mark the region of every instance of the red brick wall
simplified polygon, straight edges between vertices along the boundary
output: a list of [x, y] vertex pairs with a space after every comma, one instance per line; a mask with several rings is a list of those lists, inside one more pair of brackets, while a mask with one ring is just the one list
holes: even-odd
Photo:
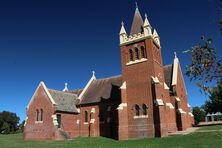
[[[102, 101], [98, 104], [94, 104], [84, 105], [80, 107], [81, 112], [80, 117], [80, 132], [81, 136], [88, 137], [88, 136], [93, 137], [101, 136], [106, 137], [117, 139], [118, 135], [118, 129], [117, 131], [118, 123], [118, 113], [116, 109], [119, 104], [119, 101]], [[88, 121], [86, 124], [85, 119], [85, 111], [89, 112], [88, 113]], [[89, 123], [90, 121], [90, 112], [91, 114], [91, 119], [95, 119], [95, 122], [93, 123]], [[100, 113], [104, 114], [103, 115], [104, 120], [102, 122], [100, 119]], [[91, 113], [93, 107], [95, 109], [95, 113]], [[110, 108], [111, 110], [109, 111], [108, 109]]]
[[[80, 117], [80, 135], [84, 137], [88, 137], [88, 136], [92, 137], [96, 137], [100, 135], [99, 132], [99, 110], [98, 105], [94, 104], [96, 105], [87, 105], [81, 106], [80, 111], [81, 112]], [[88, 113], [88, 122], [85, 122], [85, 111], [89, 112]], [[94, 124], [90, 124], [90, 113], [91, 115], [91, 119], [95, 119], [95, 120]], [[95, 113], [91, 113], [92, 108], [96, 109], [95, 110]]]
[[[122, 46], [121, 49], [122, 68], [123, 82], [126, 81], [127, 88], [126, 91], [127, 115], [128, 113], [128, 138], [130, 139], [144, 137], [153, 137], [154, 135], [153, 114], [153, 105], [151, 87], [151, 75], [153, 75], [152, 61], [149, 59], [152, 59], [152, 53], [150, 50], [150, 46], [151, 42], [147, 40], [147, 43], [143, 41], [134, 44], [126, 46]], [[144, 46], [146, 49], [147, 57], [148, 61], [141, 63], [131, 65], [127, 65], [125, 64], [129, 62], [129, 49], [135, 49], [136, 44], [138, 49], [140, 46]], [[135, 104], [139, 105], [141, 107], [143, 103], [144, 105], [145, 103], [148, 108], [148, 118], [142, 119], [134, 119], [135, 113]]]
[[[54, 107], [51, 102], [47, 95], [42, 86], [40, 86], [35, 95], [34, 98], [29, 107], [27, 110], [27, 114], [28, 118], [27, 123], [24, 130], [24, 139], [27, 140], [51, 140], [55, 138], [55, 128], [53, 124], [53, 122], [52, 115], [53, 115], [55, 111]], [[36, 110], [38, 109], [43, 109], [43, 122], [41, 123], [36, 123]]]
[[79, 115], [78, 114], [64, 113], [56, 113], [61, 115], [61, 129], [66, 132], [66, 133], [70, 135], [71, 138], [78, 137], [80, 136], [80, 124], [77, 124], [77, 120], [79, 119]]
[[186, 111], [186, 114], [182, 114], [182, 115], [177, 112], [177, 117], [181, 119], [179, 120], [178, 118], [178, 122], [177, 120], [179, 130], [183, 130], [187, 129], [187, 128], [192, 126], [193, 122], [192, 124], [192, 118], [189, 114], [190, 110], [187, 105], [188, 105], [188, 101], [187, 96], [185, 85], [183, 79], [183, 75], [180, 67], [179, 65], [178, 71], [177, 84], [174, 88], [176, 92], [176, 97], [177, 95], [180, 99], [180, 107], [185, 113]]

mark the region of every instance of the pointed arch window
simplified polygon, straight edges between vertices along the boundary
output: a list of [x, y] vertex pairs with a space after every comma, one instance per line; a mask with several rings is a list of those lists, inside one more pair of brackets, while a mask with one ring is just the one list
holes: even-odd
[[39, 121], [39, 110], [37, 108], [36, 113], [36, 121]]
[[147, 58], [145, 49], [142, 45], [141, 47], [141, 54], [142, 58]]
[[136, 104], [135, 107], [135, 115], [138, 116], [140, 115], [140, 109], [139, 105]]
[[139, 52], [138, 48], [135, 48], [135, 59], [138, 60], [139, 58]]
[[85, 111], [85, 122], [88, 122], [88, 113], [89, 112]]
[[40, 112], [40, 121], [43, 121], [43, 109], [41, 109]]
[[143, 111], [143, 115], [147, 115], [147, 109], [148, 109], [146, 105], [144, 103], [142, 106]]
[[131, 48], [129, 51], [130, 61], [133, 61], [134, 60], [133, 51]]

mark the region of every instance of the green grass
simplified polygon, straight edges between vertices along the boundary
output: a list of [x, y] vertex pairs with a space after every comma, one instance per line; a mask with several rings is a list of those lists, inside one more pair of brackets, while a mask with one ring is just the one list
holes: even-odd
[[[98, 137], [100, 138], [77, 138], [73, 140], [67, 141], [23, 141], [22, 136], [22, 134], [8, 135], [0, 135], [0, 147], [3, 148], [72, 148], [76, 147], [81, 148], [88, 148], [86, 147], [95, 148], [114, 148], [118, 147], [123, 148], [175, 148], [207, 148], [222, 147], [222, 134], [221, 130], [216, 132], [207, 132], [201, 133], [203, 132], [198, 132], [190, 134], [183, 136], [177, 136], [162, 138], [156, 138], [136, 140], [121, 141], [117, 141], [110, 139], [104, 138]], [[211, 126], [211, 129], [217, 129], [222, 127], [215, 126]], [[202, 127], [203, 129], [206, 128], [210, 128], [208, 127]]]
[[199, 131], [200, 129], [200, 131], [211, 130], [222, 130], [222, 125], [209, 125], [208, 126], [204, 126], [200, 127]]

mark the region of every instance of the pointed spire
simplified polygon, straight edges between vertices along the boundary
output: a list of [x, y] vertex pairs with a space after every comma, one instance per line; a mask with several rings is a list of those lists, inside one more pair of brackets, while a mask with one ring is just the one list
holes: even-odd
[[136, 8], [133, 20], [133, 23], [132, 23], [130, 35], [139, 34], [137, 33], [142, 33], [143, 31], [143, 25], [144, 23], [138, 7], [137, 2], [136, 3]]
[[177, 56], [177, 53], [175, 51], [174, 53], [174, 57], [176, 60]]
[[65, 83], [65, 87], [64, 87], [63, 91], [68, 91], [69, 90], [68, 87], [68, 83]]
[[121, 29], [119, 34], [121, 35], [126, 34], [126, 31], [124, 26], [124, 22], [122, 22], [121, 25]]
[[153, 34], [154, 38], [159, 37], [158, 33], [157, 32], [155, 28]]
[[144, 25], [142, 26], [146, 27], [150, 26], [150, 23], [149, 23], [147, 14], [145, 14], [145, 18]]

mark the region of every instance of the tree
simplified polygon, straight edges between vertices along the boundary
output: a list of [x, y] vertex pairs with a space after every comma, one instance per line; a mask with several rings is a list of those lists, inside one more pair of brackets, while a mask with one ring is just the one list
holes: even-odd
[[6, 111], [2, 111], [4, 112], [0, 112], [0, 134], [4, 134], [15, 133], [17, 131], [18, 127], [19, 120], [20, 120], [18, 116], [14, 113]]
[[203, 109], [199, 107], [193, 107], [192, 114], [193, 112], [195, 123], [196, 126], [199, 122], [204, 121], [206, 113], [205, 113], [204, 109]]
[[19, 124], [17, 132], [20, 133], [22, 133], [24, 130], [25, 119], [24, 121], [23, 119], [22, 123]]
[[210, 96], [209, 94], [209, 100], [206, 101], [204, 105], [204, 110], [208, 113], [213, 113], [222, 112], [222, 81], [219, 85], [211, 89], [209, 92]]
[[196, 45], [189, 50], [185, 51], [186, 52], [191, 53], [192, 60], [190, 65], [187, 65], [186, 70], [186, 74], [190, 79], [191, 81], [194, 80], [197, 82], [197, 86], [201, 88], [204, 92], [208, 92], [211, 84], [215, 83], [218, 84], [222, 79], [222, 63], [220, 59], [216, 55], [216, 50], [213, 46], [212, 48], [212, 39], [205, 39], [203, 36], [202, 38], [202, 42]]

